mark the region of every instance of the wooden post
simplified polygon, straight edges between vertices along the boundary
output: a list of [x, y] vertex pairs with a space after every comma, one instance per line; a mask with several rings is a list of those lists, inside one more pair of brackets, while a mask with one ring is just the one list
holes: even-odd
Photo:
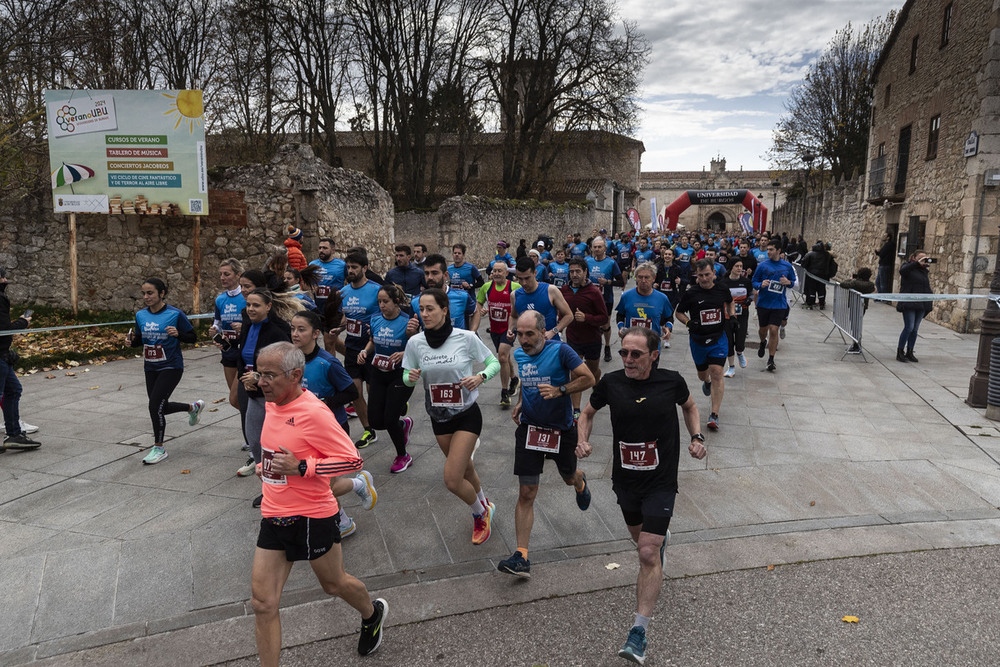
[[77, 246], [76, 219], [75, 212], [69, 212], [69, 249], [70, 271], [70, 289], [71, 307], [74, 318], [78, 313], [78, 279]]
[[192, 276], [193, 283], [192, 288], [193, 307], [192, 314], [199, 314], [200, 308], [200, 216], [194, 216], [192, 252], [193, 261]]

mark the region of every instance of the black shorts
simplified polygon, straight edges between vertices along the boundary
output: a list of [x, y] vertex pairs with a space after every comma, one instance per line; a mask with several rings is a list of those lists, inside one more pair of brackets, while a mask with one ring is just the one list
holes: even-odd
[[579, 344], [569, 343], [570, 347], [584, 360], [600, 360], [602, 349], [602, 341], [591, 343], [583, 343]]
[[676, 491], [656, 490], [644, 493], [636, 493], [623, 487], [615, 486], [614, 490], [626, 524], [630, 526], [642, 525], [642, 531], [658, 535], [665, 535], [671, 519], [676, 497]]
[[548, 454], [538, 451], [530, 450], [526, 448], [528, 425], [522, 422], [515, 430], [515, 443], [514, 474], [520, 477], [532, 477], [537, 478], [542, 473], [545, 459], [555, 460], [560, 476], [564, 479], [570, 479], [575, 475], [577, 468], [577, 457], [575, 453], [578, 439], [575, 423], [568, 429], [561, 431], [560, 446], [557, 454]]
[[449, 420], [441, 422], [431, 419], [432, 431], [436, 436], [451, 435], [459, 431], [467, 431], [479, 436], [482, 431], [483, 421], [482, 414], [477, 404], [473, 404], [472, 406]]
[[758, 321], [760, 327], [771, 326], [779, 326], [783, 321], [787, 320], [789, 312], [789, 308], [774, 309], [757, 307]]
[[507, 333], [505, 332], [501, 334], [490, 332], [490, 336], [493, 343], [498, 353], [499, 353], [501, 344], [513, 345], [507, 340]]
[[[319, 518], [300, 517], [282, 518], [261, 518], [260, 529], [256, 546], [261, 549], [285, 551], [287, 561], [315, 560], [329, 552], [333, 545], [341, 542], [338, 513], [331, 517]], [[288, 525], [276, 525], [275, 521], [285, 522], [295, 519]]]
[[224, 367], [231, 368], [240, 368], [242, 365], [241, 355], [239, 349], [235, 346], [227, 350], [222, 352], [221, 359], [221, 363]]
[[356, 379], [367, 380], [367, 375], [368, 365], [358, 364], [357, 358], [360, 350], [354, 350], [350, 348], [346, 348], [344, 366], [351, 378]]

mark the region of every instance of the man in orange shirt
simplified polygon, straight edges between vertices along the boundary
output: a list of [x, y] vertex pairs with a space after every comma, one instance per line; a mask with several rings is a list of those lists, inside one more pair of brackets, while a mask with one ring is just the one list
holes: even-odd
[[337, 423], [332, 411], [315, 396], [301, 387], [305, 361], [303, 353], [291, 343], [281, 342], [267, 346], [258, 355], [259, 386], [266, 400], [266, 414], [262, 432], [262, 462], [256, 467], [263, 484], [262, 517], [252, 570], [252, 606], [254, 610], [256, 640], [261, 666], [266, 667], [278, 666], [281, 644], [279, 608], [281, 592], [295, 560], [308, 560], [325, 592], [343, 599], [362, 615], [362, 627], [357, 650], [363, 656], [374, 652], [380, 645], [387, 604], [384, 599], [371, 600], [365, 585], [344, 570], [339, 531], [339, 508], [330, 488], [330, 477], [360, 471], [363, 462], [350, 439]]

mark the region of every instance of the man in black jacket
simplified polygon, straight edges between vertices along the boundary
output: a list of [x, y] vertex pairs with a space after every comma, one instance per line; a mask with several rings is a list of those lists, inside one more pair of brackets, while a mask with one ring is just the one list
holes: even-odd
[[892, 239], [888, 233], [884, 233], [882, 237], [882, 245], [875, 253], [878, 257], [878, 265], [876, 277], [876, 290], [880, 293], [888, 293], [892, 291], [893, 273], [893, 268], [895, 260], [895, 247]]
[[[6, 433], [3, 444], [0, 448], [0, 453], [9, 449], [37, 449], [41, 444], [30, 438], [22, 430], [19, 412], [19, 404], [22, 388], [14, 368], [15, 358], [11, 350], [12, 336], [0, 334], [0, 398]], [[26, 329], [30, 324], [30, 316], [22, 316], [11, 323], [10, 314], [10, 301], [6, 294], [8, 281], [6, 268], [0, 267], [0, 331], [15, 329]]]

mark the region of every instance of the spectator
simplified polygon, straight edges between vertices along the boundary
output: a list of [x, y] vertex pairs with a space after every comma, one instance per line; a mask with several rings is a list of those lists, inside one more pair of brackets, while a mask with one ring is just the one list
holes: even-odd
[[[904, 327], [900, 335], [897, 347], [897, 361], [917, 363], [918, 359], [914, 356], [913, 351], [919, 327], [921, 321], [933, 308], [932, 301], [899, 301], [895, 309], [903, 315]], [[916, 250], [911, 255], [909, 261], [900, 266], [900, 293], [931, 294], [928, 269], [931, 260], [923, 250]]]
[[300, 271], [307, 266], [308, 263], [302, 251], [302, 242], [303, 234], [301, 230], [293, 225], [288, 225], [287, 237], [283, 244], [287, 249], [287, 260], [288, 266]]
[[[40, 443], [30, 438], [24, 431], [19, 413], [19, 402], [23, 390], [15, 371], [17, 355], [12, 349], [12, 335], [0, 335], [0, 398], [6, 435], [0, 449], [0, 454], [8, 449], [26, 450], [40, 448]], [[22, 316], [12, 322], [10, 318], [10, 301], [6, 293], [8, 282], [6, 269], [0, 266], [0, 330], [25, 329], [30, 326], [30, 311], [25, 312]]]

